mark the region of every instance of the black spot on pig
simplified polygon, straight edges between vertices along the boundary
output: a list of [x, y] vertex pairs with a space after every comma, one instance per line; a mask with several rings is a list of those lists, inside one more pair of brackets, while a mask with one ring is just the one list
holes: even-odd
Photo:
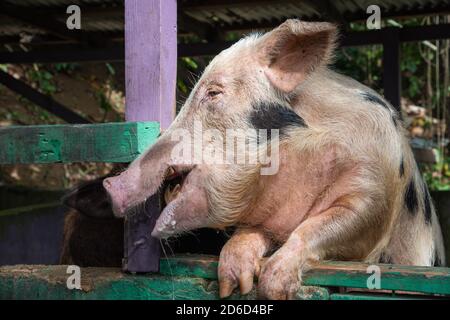
[[423, 182], [424, 194], [424, 215], [426, 223], [430, 224], [431, 222], [432, 213], [431, 198], [429, 193], [428, 188], [425, 182]]
[[404, 160], [402, 157], [399, 169], [399, 174], [401, 178], [402, 176], [403, 178], [405, 169], [404, 166]]
[[435, 253], [435, 258], [433, 266], [436, 267], [443, 267], [442, 259], [440, 257], [438, 252]]
[[384, 100], [377, 96], [371, 93], [367, 92], [362, 92], [361, 95], [363, 98], [365, 100], [372, 103], [377, 104], [383, 107], [388, 110], [391, 114], [391, 118], [395, 126], [397, 126], [398, 122], [398, 118], [397, 111], [392, 109]]
[[383, 252], [380, 256], [379, 262], [381, 263], [390, 264], [394, 264], [393, 260], [391, 256], [384, 253]]
[[415, 215], [417, 211], [418, 207], [418, 201], [416, 189], [415, 184], [413, 178], [409, 183], [406, 190], [404, 198], [405, 203], [410, 213], [410, 214]]
[[279, 129], [280, 137], [284, 137], [287, 133], [286, 129], [293, 127], [307, 127], [307, 126], [303, 118], [301, 117], [290, 108], [282, 105], [265, 102], [254, 104], [249, 117], [250, 122], [255, 129], [264, 129], [268, 130], [267, 135], [270, 140], [270, 129]]
[[371, 93], [367, 92], [362, 92], [361, 94], [363, 98], [367, 101], [380, 105], [389, 110], [391, 110], [387, 103], [377, 96]]

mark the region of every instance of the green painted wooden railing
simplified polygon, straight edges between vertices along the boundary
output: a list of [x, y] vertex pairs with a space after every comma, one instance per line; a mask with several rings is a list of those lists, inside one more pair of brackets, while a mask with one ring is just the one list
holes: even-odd
[[149, 147], [158, 137], [160, 130], [158, 122], [125, 122], [121, 123], [90, 124], [84, 125], [49, 125], [27, 126], [13, 126], [0, 128], [0, 164], [54, 163], [59, 162], [65, 163], [90, 161], [91, 162], [130, 162]]
[[[217, 258], [209, 256], [185, 255], [161, 260], [160, 274], [132, 275], [122, 273], [119, 269], [109, 268], [81, 268], [81, 290], [67, 289], [67, 266], [10, 266], [0, 267], [0, 299], [218, 299], [217, 268]], [[353, 262], [334, 262], [328, 261], [316, 266], [303, 275], [304, 286], [297, 295], [297, 299], [330, 299], [334, 300], [355, 299], [422, 299], [450, 295], [450, 268], [411, 267], [380, 264], [381, 278], [379, 290], [348, 292], [343, 288], [356, 288], [367, 289], [367, 280], [371, 273], [367, 273], [368, 264]], [[256, 293], [254, 289], [248, 296], [241, 296], [235, 292], [231, 299], [255, 299]], [[340, 287], [340, 292], [335, 292], [332, 287]], [[407, 295], [406, 292], [414, 292], [414, 295]], [[396, 292], [386, 292], [392, 289]]]

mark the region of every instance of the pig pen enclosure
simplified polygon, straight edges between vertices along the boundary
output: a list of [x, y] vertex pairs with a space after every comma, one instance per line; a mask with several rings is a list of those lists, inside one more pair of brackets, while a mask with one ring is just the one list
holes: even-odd
[[[126, 75], [126, 122], [95, 124], [73, 111], [0, 69], [0, 83], [67, 122], [59, 125], [15, 126], [0, 128], [0, 164], [37, 164], [88, 162], [129, 163], [156, 141], [161, 129], [167, 128], [175, 116], [175, 98], [177, 57], [214, 55], [233, 43], [225, 40], [220, 32], [272, 28], [288, 17], [300, 17], [306, 20], [334, 21], [342, 25], [367, 18], [366, 2], [356, 0], [350, 5], [340, 1], [276, 1], [276, 5], [266, 1], [203, 1], [185, 0], [107, 1], [101, 5], [94, 1], [80, 1], [82, 27], [80, 31], [66, 29], [66, 8], [72, 1], [61, 0], [56, 2], [44, 1], [32, 5], [27, 1], [3, 1], [0, 5], [0, 14], [8, 19], [0, 24], [0, 42], [4, 42], [0, 54], [0, 64], [19, 64], [52, 62], [125, 61]], [[125, 230], [123, 268], [89, 267], [81, 268], [81, 290], [67, 288], [67, 267], [54, 260], [55, 252], [50, 253], [42, 246], [53, 246], [62, 239], [48, 233], [62, 228], [63, 209], [56, 200], [61, 194], [38, 194], [33, 204], [15, 207], [9, 201], [13, 196], [26, 203], [27, 193], [5, 190], [0, 195], [0, 278], [0, 299], [218, 299], [217, 257], [198, 254], [199, 250], [160, 259], [159, 242], [147, 236], [154, 223], [154, 219], [126, 219]], [[368, 264], [356, 262], [326, 261], [304, 274], [304, 285], [297, 295], [297, 299], [331, 299], [335, 300], [439, 298], [450, 295], [450, 269], [441, 267], [419, 267], [379, 264], [382, 277], [379, 288], [368, 290]], [[344, 47], [383, 44], [383, 87], [385, 97], [396, 107], [400, 107], [400, 42], [450, 39], [450, 24], [438, 24], [429, 26], [387, 27], [377, 30], [343, 32], [340, 45]], [[383, 18], [450, 13], [450, 1], [417, 0], [414, 7], [407, 1], [378, 1]], [[448, 193], [438, 192], [433, 194], [441, 221], [448, 257], [450, 253], [450, 198]], [[38, 31], [38, 44], [22, 42], [21, 29], [29, 30], [31, 26]], [[194, 33], [201, 41], [193, 44], [177, 43], [177, 35]], [[415, 153], [418, 160], [430, 152], [416, 148]], [[242, 297], [235, 293], [232, 298], [254, 299], [256, 294], [253, 290], [249, 295]], [[157, 216], [157, 204], [149, 209]], [[12, 252], [25, 249], [22, 255]]]

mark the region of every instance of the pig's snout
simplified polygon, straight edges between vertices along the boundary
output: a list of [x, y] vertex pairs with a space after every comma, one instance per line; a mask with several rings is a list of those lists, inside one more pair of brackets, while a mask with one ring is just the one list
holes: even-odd
[[120, 176], [115, 177], [110, 177], [103, 180], [103, 186], [107, 192], [111, 200], [113, 211], [115, 215], [120, 217], [124, 216], [127, 209], [127, 193], [124, 187], [123, 183], [120, 178]]

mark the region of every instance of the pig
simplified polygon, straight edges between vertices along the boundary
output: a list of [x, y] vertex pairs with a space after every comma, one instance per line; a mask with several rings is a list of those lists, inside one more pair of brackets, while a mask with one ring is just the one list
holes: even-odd
[[[62, 204], [68, 209], [65, 214], [64, 224], [59, 263], [65, 265], [76, 265], [82, 267], [121, 267], [124, 254], [124, 219], [114, 217], [111, 205], [102, 184], [105, 177], [100, 177], [93, 180], [82, 182], [66, 193], [61, 200]], [[183, 235], [170, 242], [166, 241], [162, 243], [163, 253], [167, 255], [174, 254], [194, 253], [201, 254], [218, 255], [232, 230], [225, 232], [216, 232], [210, 229], [199, 229], [192, 233]], [[114, 176], [120, 167], [114, 169], [110, 176]]]
[[63, 233], [63, 238], [61, 246], [60, 264], [69, 265], [76, 265], [82, 267], [120, 267], [124, 253], [124, 223], [123, 219], [116, 219], [112, 213], [112, 209], [105, 191], [102, 184], [104, 176], [96, 179], [82, 183], [74, 188], [64, 195], [61, 201], [68, 209], [65, 215]]
[[[332, 60], [338, 34], [336, 26], [325, 22], [306, 22], [293, 19], [262, 35], [254, 34], [247, 36], [216, 56], [205, 69], [173, 123], [152, 146], [119, 175], [105, 179], [103, 184], [109, 195], [115, 215], [121, 217], [131, 212], [157, 191], [166, 194], [164, 207], [151, 234], [155, 237], [166, 238], [197, 228], [223, 228], [235, 225], [236, 231], [221, 250], [218, 269], [220, 297], [228, 297], [237, 287], [243, 295], [252, 290], [256, 276], [258, 297], [270, 299], [293, 299], [302, 283], [302, 275], [320, 260], [331, 259], [427, 266], [446, 264], [442, 236], [432, 200], [415, 161], [398, 111], [374, 91], [356, 81], [331, 70], [328, 66]], [[274, 174], [262, 174], [263, 162], [252, 163], [191, 161], [173, 150], [179, 148], [178, 131], [183, 129], [184, 135], [196, 135], [196, 123], [200, 123], [202, 130], [212, 130], [225, 136], [228, 129], [266, 129], [279, 134], [269, 135], [260, 143], [268, 152], [275, 149], [269, 145], [276, 136], [278, 144], [278, 163]]]

